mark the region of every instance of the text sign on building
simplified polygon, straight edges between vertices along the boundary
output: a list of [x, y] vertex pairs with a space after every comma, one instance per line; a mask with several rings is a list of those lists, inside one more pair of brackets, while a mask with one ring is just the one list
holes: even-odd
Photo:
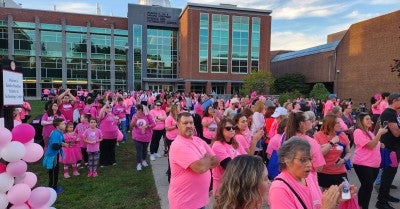
[[172, 19], [172, 17], [169, 13], [165, 12], [149, 11], [147, 13], [147, 23], [152, 23], [168, 25], [177, 25], [177, 20]]
[[22, 105], [23, 103], [23, 77], [22, 73], [10, 71], [8, 70], [3, 70], [3, 100], [4, 106], [17, 105]]

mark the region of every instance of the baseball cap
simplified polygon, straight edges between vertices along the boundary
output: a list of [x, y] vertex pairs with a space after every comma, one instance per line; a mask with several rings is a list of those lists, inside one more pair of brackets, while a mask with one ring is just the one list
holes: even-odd
[[265, 102], [265, 106], [268, 108], [269, 107], [275, 107], [275, 104], [270, 100], [266, 100]]
[[287, 115], [287, 111], [286, 109], [282, 107], [279, 107], [275, 109], [275, 111], [271, 116], [271, 117], [276, 118], [280, 116]]
[[230, 102], [231, 104], [234, 103], [239, 103], [239, 102], [238, 98], [232, 98]]

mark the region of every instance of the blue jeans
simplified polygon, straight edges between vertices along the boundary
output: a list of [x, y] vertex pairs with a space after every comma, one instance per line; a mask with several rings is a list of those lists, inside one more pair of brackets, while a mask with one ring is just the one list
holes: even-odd
[[123, 134], [123, 140], [121, 141], [126, 142], [126, 138], [127, 138], [126, 136], [127, 132], [127, 128], [126, 121], [121, 121], [121, 123], [119, 125], [119, 131], [120, 129]]
[[381, 181], [381, 178], [383, 170], [384, 169], [380, 168], [379, 171], [378, 175], [374, 182], [374, 185], [380, 185]]

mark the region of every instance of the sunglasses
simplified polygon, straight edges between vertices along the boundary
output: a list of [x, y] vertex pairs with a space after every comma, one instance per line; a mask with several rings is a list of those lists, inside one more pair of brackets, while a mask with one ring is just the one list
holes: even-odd
[[236, 129], [236, 127], [234, 126], [228, 126], [224, 127], [226, 129], [224, 130], [231, 131]]

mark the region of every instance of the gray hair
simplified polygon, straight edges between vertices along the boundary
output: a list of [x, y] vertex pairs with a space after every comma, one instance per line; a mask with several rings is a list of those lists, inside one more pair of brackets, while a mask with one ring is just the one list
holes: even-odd
[[312, 111], [308, 111], [304, 112], [306, 113], [311, 121], [315, 121], [316, 120], [316, 116], [314, 112]]
[[335, 106], [334, 108], [333, 106], [332, 113], [336, 115], [337, 113], [342, 112], [342, 108], [339, 106]]
[[282, 145], [278, 151], [279, 161], [279, 167], [281, 171], [286, 169], [287, 167], [286, 162], [285, 164], [285, 159], [289, 159], [291, 162], [295, 157], [295, 155], [299, 152], [305, 153], [311, 155], [311, 146], [308, 141], [299, 137], [295, 136], [293, 136], [282, 144]]

